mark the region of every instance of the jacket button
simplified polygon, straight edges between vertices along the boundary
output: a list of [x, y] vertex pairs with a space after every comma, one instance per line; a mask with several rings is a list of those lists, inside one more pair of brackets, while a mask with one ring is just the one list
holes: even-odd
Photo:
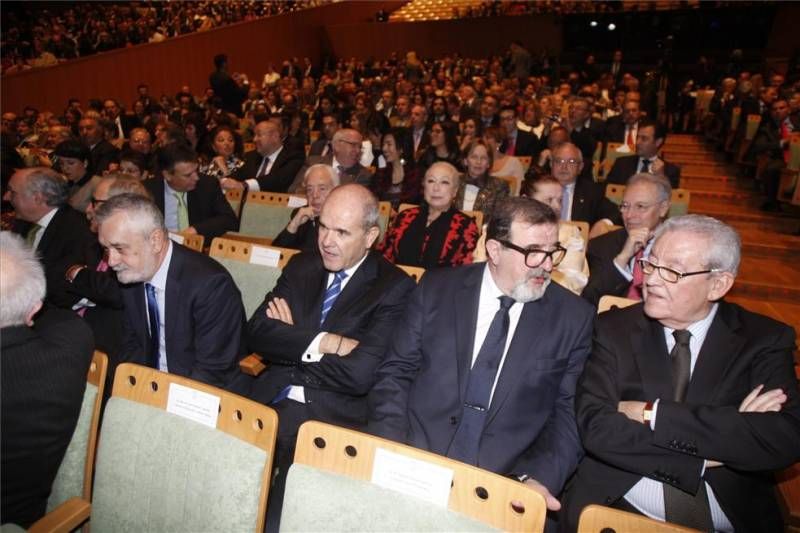
[[451, 425], [456, 425], [458, 421], [457, 417], [451, 415], [450, 420]]

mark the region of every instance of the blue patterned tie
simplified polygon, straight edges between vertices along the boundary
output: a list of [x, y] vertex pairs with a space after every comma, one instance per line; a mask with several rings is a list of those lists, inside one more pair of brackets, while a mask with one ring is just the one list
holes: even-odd
[[340, 271], [335, 274], [333, 283], [328, 287], [324, 295], [320, 322], [320, 326], [323, 324], [328, 314], [339, 295], [341, 291], [341, 282], [348, 276], [344, 271]]
[[147, 301], [147, 306], [149, 318], [150, 344], [150, 363], [153, 368], [159, 369], [160, 351], [159, 316], [155, 288], [152, 284], [146, 283], [145, 285]]
[[571, 198], [570, 191], [567, 187], [563, 187], [562, 196], [562, 203], [560, 217], [561, 221], [568, 221], [569, 209]]
[[489, 407], [492, 390], [505, 347], [510, 322], [509, 311], [514, 302], [510, 296], [499, 296], [500, 306], [493, 319], [477, 357], [470, 371], [465, 394], [461, 420], [447, 452], [448, 457], [470, 464], [478, 466], [479, 447]]

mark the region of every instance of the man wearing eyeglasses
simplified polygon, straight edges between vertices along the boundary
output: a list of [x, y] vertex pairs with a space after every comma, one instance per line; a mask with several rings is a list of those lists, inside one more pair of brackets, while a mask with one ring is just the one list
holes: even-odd
[[590, 273], [589, 281], [581, 295], [596, 306], [603, 295], [621, 296], [638, 300], [642, 298], [643, 273], [637, 260], [648, 257], [652, 244], [654, 231], [665, 218], [670, 210], [671, 186], [665, 177], [649, 174], [637, 174], [629, 179], [620, 207], [624, 228], [594, 238], [589, 241], [586, 255]]
[[604, 218], [613, 219], [617, 217], [615, 205], [605, 197], [604, 190], [601, 185], [581, 176], [584, 165], [583, 157], [579, 148], [570, 142], [566, 142], [554, 148], [551, 155], [552, 174], [561, 183], [563, 190], [561, 220], [570, 221], [582, 221], [587, 222], [591, 225]]
[[645, 275], [643, 303], [601, 314], [597, 322], [593, 350], [576, 390], [577, 423], [587, 453], [565, 497], [564, 531], [573, 531], [583, 506], [594, 503], [618, 508], [705, 531], [773, 532], [784, 529], [770, 473], [800, 460], [800, 398], [793, 366], [794, 332], [789, 326], [723, 301], [735, 281], [740, 259], [740, 239], [734, 229], [711, 217], [688, 215], [667, 220], [658, 228], [649, 258], [641, 260]]
[[549, 279], [553, 268], [563, 259], [565, 251], [558, 243], [558, 219], [549, 206], [528, 198], [516, 197], [499, 200], [487, 231], [487, 263], [428, 271], [411, 297], [404, 318], [396, 327], [390, 350], [376, 372], [377, 381], [370, 395], [370, 432], [504, 475], [514, 476], [542, 494], [550, 510], [561, 507], [557, 497], [582, 454], [575, 424], [573, 404], [574, 387], [589, 351], [593, 317], [591, 306]]
[[309, 167], [316, 164], [325, 164], [333, 167], [337, 174], [342, 185], [352, 183], [356, 183], [369, 187], [372, 177], [370, 170], [359, 163], [362, 150], [362, 135], [354, 129], [340, 129], [334, 133], [332, 143], [332, 151], [323, 156], [309, 156], [305, 164], [299, 171], [288, 192], [302, 192], [305, 174]]

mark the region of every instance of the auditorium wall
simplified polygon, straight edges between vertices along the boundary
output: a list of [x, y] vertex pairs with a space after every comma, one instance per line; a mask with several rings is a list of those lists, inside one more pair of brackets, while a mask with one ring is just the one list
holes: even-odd
[[246, 72], [252, 81], [259, 83], [270, 61], [280, 68], [279, 62], [288, 57], [310, 57], [317, 61], [322, 55], [323, 25], [369, 21], [381, 7], [390, 11], [405, 3], [401, 1], [377, 1], [373, 2], [343, 2], [259, 20], [235, 24], [206, 32], [185, 35], [159, 43], [139, 45], [82, 58], [51, 67], [31, 70], [2, 78], [2, 110], [19, 111], [26, 105], [58, 112], [64, 109], [69, 98], [76, 97], [85, 102], [88, 98], [109, 97], [118, 99], [128, 107], [136, 94], [136, 86], [143, 81], [149, 85], [151, 95], [157, 97], [163, 93], [174, 95], [182, 85], [189, 85], [197, 95], [208, 86], [208, 75], [213, 69], [213, 56], [221, 52], [228, 53], [231, 71]]

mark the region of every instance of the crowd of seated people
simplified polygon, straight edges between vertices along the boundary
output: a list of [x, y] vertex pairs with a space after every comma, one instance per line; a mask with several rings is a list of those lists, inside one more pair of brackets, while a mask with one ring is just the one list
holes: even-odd
[[[598, 502], [703, 529], [770, 531], [780, 519], [770, 484], [754, 471], [782, 469], [798, 460], [798, 392], [792, 366], [793, 334], [787, 326], [723, 301], [736, 276], [742, 246], [733, 228], [707, 217], [668, 218], [672, 190], [681, 171], [659, 153], [669, 132], [643, 100], [636, 74], [622, 70], [614, 83], [615, 56], [595, 73], [574, 71], [562, 80], [525, 69], [525, 62], [447, 57], [425, 61], [410, 55], [371, 62], [341, 61], [324, 68], [310, 64], [249, 89], [241, 78], [238, 108], [211, 90], [198, 95], [187, 86], [155, 102], [143, 82], [128, 110], [115, 100], [71, 101], [61, 114], [31, 108], [2, 115], [4, 222], [39, 252], [47, 282], [46, 304], [88, 316], [96, 338], [121, 330], [120, 342], [104, 344], [113, 364], [129, 360], [233, 390], [275, 408], [279, 415], [276, 479], [270, 496], [268, 530], [278, 527], [285, 474], [300, 424], [312, 419], [369, 431], [519, 479], [542, 494], [564, 530], [572, 530], [582, 505]], [[239, 289], [221, 264], [172, 242], [170, 237], [202, 235], [207, 249], [212, 239], [238, 229], [239, 219], [225, 193], [282, 192], [306, 198], [272, 244], [303, 250], [288, 262], [276, 284], [253, 315], [246, 318]], [[796, 131], [798, 79], [776, 78], [752, 100], [752, 76], [739, 77], [747, 95], [726, 79], [706, 125], [721, 142], [727, 139], [722, 109], [734, 98], [769, 114], [751, 145], [765, 149], [774, 165], [785, 165], [786, 131]], [[705, 500], [704, 523], [675, 514], [673, 503], [655, 503], [647, 494], [674, 490]], [[599, 296], [621, 295], [639, 303], [594, 321]], [[254, 351], [271, 366], [257, 378], [238, 372], [237, 361]], [[8, 327], [18, 336], [32, 335], [28, 308], [3, 326], [4, 358]], [[607, 199], [603, 178], [627, 185], [619, 207]], [[121, 284], [104, 299], [84, 286], [93, 278]], [[388, 202], [393, 218], [381, 229], [379, 201]], [[418, 286], [400, 267], [425, 268]], [[747, 514], [742, 499], [762, 504], [759, 518]], [[710, 354], [722, 350], [738, 362], [730, 367]], [[595, 160], [619, 152], [607, 172]], [[734, 448], [719, 438], [732, 430], [739, 438]], [[108, 323], [96, 320], [99, 308], [109, 307]], [[513, 43], [509, 55], [520, 56], [521, 44]], [[577, 468], [578, 475], [565, 493], [565, 483]], [[18, 516], [29, 525], [36, 512]], [[727, 393], [712, 397], [715, 384]]]
[[234, 23], [267, 17], [325, 4], [325, 0], [283, 0], [256, 2], [234, 1], [227, 2], [195, 1], [161, 2], [156, 1], [138, 2], [135, 6], [128, 2], [74, 2], [62, 5], [52, 4], [41, 5], [16, 3], [13, 7], [3, 6], [4, 27], [2, 33], [2, 73], [8, 74], [36, 67], [48, 66], [67, 60], [125, 47], [151, 42], [159, 42], [179, 35], [208, 30]]

